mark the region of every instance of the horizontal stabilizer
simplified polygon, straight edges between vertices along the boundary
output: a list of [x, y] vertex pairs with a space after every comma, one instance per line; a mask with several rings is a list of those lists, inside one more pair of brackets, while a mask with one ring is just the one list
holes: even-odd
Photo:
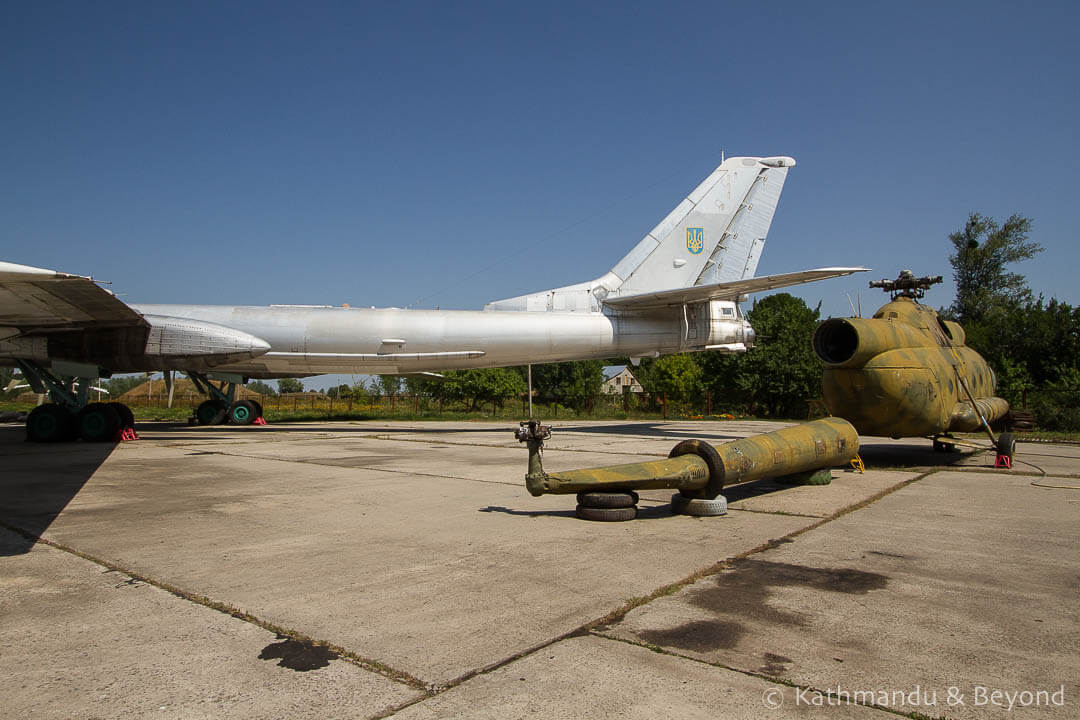
[[863, 267], [830, 267], [781, 274], [748, 278], [740, 280], [625, 296], [611, 297], [605, 300], [605, 304], [616, 308], [635, 309], [642, 309], [716, 300], [735, 300], [737, 296], [853, 274], [870, 270]]

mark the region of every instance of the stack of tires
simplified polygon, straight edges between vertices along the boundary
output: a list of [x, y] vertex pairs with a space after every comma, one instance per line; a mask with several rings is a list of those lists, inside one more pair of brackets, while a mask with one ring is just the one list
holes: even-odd
[[576, 510], [576, 516], [582, 519], [598, 521], [615, 522], [635, 519], [637, 514], [638, 493], [631, 491], [613, 491], [611, 492], [582, 492], [577, 495], [578, 504]]

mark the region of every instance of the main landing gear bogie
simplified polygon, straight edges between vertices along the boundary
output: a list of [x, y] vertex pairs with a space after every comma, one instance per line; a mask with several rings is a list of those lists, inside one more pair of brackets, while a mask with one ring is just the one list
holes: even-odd
[[117, 402], [105, 403], [88, 403], [76, 413], [57, 403], [46, 403], [34, 409], [26, 419], [27, 439], [33, 442], [59, 442], [70, 441], [80, 438], [89, 442], [107, 442], [115, 440], [121, 431], [134, 428], [134, 415], [126, 405]]
[[217, 425], [221, 424], [244, 425], [252, 424], [263, 415], [262, 405], [256, 401], [246, 400], [239, 400], [230, 404], [222, 400], [212, 399], [205, 401], [198, 406], [195, 415], [200, 425]]

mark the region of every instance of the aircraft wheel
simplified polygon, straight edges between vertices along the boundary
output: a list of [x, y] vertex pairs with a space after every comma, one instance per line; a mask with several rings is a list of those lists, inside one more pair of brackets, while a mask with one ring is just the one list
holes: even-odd
[[581, 519], [599, 521], [615, 522], [632, 520], [636, 518], [637, 511], [636, 507], [609, 508], [588, 507], [579, 504], [576, 509], [576, 516]]
[[91, 403], [82, 409], [76, 417], [76, 425], [78, 429], [79, 436], [86, 441], [95, 442], [112, 441], [121, 427], [121, 418], [116, 409], [105, 403]]
[[1008, 456], [1011, 460], [1015, 453], [1016, 445], [1016, 440], [1014, 434], [1005, 432], [999, 435], [996, 447], [998, 454]]
[[629, 508], [637, 505], [639, 498], [637, 492], [629, 491], [625, 492], [581, 492], [577, 494], [578, 503], [583, 507], [600, 508]]
[[135, 424], [135, 420], [132, 410], [124, 404], [119, 402], [111, 402], [107, 405], [115, 409], [120, 419], [120, 425], [122, 429], [127, 428], [134, 428]]
[[255, 400], [247, 400], [254, 406], [256, 413], [256, 417], [264, 417], [264, 412], [263, 407], [261, 403]]
[[200, 425], [214, 425], [221, 424], [225, 419], [228, 408], [224, 403], [216, 400], [207, 400], [200, 404], [196, 411], [196, 416]]
[[26, 420], [27, 440], [34, 442], [55, 442], [72, 440], [75, 436], [72, 432], [73, 420], [72, 414], [65, 408], [52, 402], [37, 407], [29, 413]]
[[250, 425], [258, 416], [257, 410], [252, 402], [245, 400], [240, 400], [233, 403], [228, 410], [228, 422], [235, 425]]
[[694, 498], [688, 498], [680, 493], [674, 493], [671, 499], [672, 508], [675, 513], [699, 517], [706, 517], [721, 516], [727, 514], [727, 502], [725, 496], [719, 495], [714, 499]]

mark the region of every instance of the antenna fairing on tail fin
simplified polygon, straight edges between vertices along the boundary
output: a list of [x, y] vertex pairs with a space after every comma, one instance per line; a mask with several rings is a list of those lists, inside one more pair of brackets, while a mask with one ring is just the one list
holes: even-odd
[[738, 280], [754, 275], [788, 170], [796, 162], [790, 157], [779, 156], [767, 158], [735, 157], [725, 160], [606, 274], [591, 281], [488, 303], [484, 310], [513, 310], [579, 312], [600, 312], [605, 299], [691, 286]]

